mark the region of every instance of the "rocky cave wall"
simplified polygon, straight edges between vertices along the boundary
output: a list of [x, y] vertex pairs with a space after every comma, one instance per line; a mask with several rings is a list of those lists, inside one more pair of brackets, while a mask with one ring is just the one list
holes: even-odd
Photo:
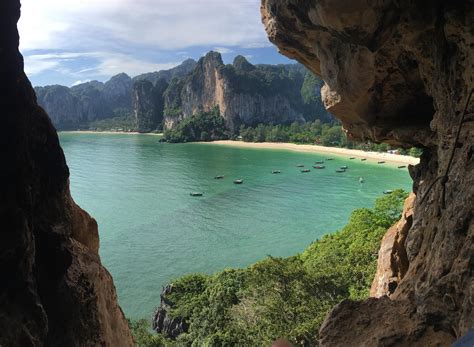
[[47, 114], [37, 105], [35, 93], [23, 71], [23, 59], [18, 50], [19, 37], [16, 25], [20, 15], [20, 0], [5, 0], [0, 3], [0, 90], [1, 126], [0, 147], [1, 155], [0, 214], [1, 218], [0, 247], [0, 346], [132, 346], [133, 342], [126, 320], [117, 302], [115, 289], [111, 276], [102, 265], [98, 254], [99, 244], [97, 224], [93, 218], [75, 204], [69, 193], [69, 171], [55, 130]]
[[[331, 311], [320, 331], [320, 345], [328, 346], [448, 345], [474, 327], [474, 247], [473, 198], [474, 192], [473, 155], [474, 101], [470, 102], [456, 142], [455, 138], [468, 97], [474, 86], [474, 3], [470, 1], [426, 1], [328, 0], [314, 1], [292, 0], [262, 0], [261, 11], [262, 19], [269, 37], [285, 55], [301, 62], [325, 80], [322, 96], [329, 111], [339, 118], [350, 136], [403, 146], [419, 146], [425, 148], [420, 164], [410, 168], [416, 198], [407, 208], [400, 223], [388, 231], [380, 252], [379, 265], [372, 292], [375, 297], [363, 302], [342, 302]], [[454, 158], [449, 165], [454, 146]]]

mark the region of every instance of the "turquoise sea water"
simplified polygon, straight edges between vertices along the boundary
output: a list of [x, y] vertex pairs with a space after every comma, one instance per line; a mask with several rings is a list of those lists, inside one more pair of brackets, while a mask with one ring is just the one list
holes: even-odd
[[[172, 279], [191, 272], [211, 273], [229, 267], [243, 267], [267, 256], [290, 256], [302, 251], [314, 240], [345, 225], [352, 210], [359, 207], [372, 206], [374, 201], [386, 189], [411, 189], [411, 180], [406, 169], [398, 169], [393, 165], [383, 165], [331, 155], [335, 160], [326, 162], [326, 170], [317, 170], [310, 168], [314, 162], [326, 158], [328, 154], [297, 153], [288, 151], [247, 149], [206, 144], [162, 144], [157, 136], [135, 135], [61, 133], [60, 138], [70, 168], [72, 194], [77, 203], [98, 220], [100, 235], [100, 254], [103, 262], [112, 274], [117, 288], [120, 303], [127, 317], [136, 318], [148, 317], [158, 303], [162, 286]], [[295, 166], [301, 163], [312, 170], [304, 174]], [[335, 173], [335, 169], [343, 165], [350, 166], [346, 173]], [[204, 191], [204, 197], [190, 197], [192, 191]], [[243, 185], [232, 184], [233, 178], [244, 178]], [[282, 174], [271, 174], [271, 169], [280, 169]], [[214, 175], [226, 175], [223, 180], [215, 180]], [[366, 179], [364, 184], [359, 183], [359, 177]]]

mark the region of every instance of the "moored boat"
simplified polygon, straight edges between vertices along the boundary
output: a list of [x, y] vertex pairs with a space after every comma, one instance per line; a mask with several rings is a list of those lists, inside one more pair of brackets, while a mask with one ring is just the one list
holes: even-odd
[[201, 192], [191, 192], [190, 195], [195, 197], [199, 197], [203, 196], [203, 193]]
[[297, 164], [296, 167], [304, 167], [304, 164]]
[[222, 175], [217, 175], [213, 178], [216, 179], [222, 179], [225, 177]]
[[384, 164], [386, 162], [384, 161], [379, 161], [376, 163], [380, 164]]
[[385, 190], [384, 189], [383, 194], [390, 194], [394, 191], [390, 190]]
[[408, 167], [405, 165], [401, 165], [397, 167], [399, 168], [399, 169]]
[[364, 181], [363, 177], [360, 177], [359, 179], [359, 183], [364, 183]]
[[328, 161], [329, 160], [333, 160], [333, 158], [327, 158], [324, 160]]
[[340, 169], [344, 170], [348, 169], [348, 166], [344, 166], [346, 165], [342, 166], [341, 165]]
[[272, 174], [280, 174], [281, 172], [281, 170], [272, 170]]
[[323, 169], [326, 167], [323, 165], [316, 165], [314, 166], [313, 167], [313, 168], [318, 169]]
[[323, 161], [315, 161], [315, 164], [322, 164], [325, 162]]
[[353, 160], [355, 159], [355, 157], [351, 157], [348, 159]]
[[299, 171], [301, 171], [301, 173], [307, 173], [311, 171], [308, 169], [304, 169]]
[[236, 184], [242, 184], [243, 183], [243, 179], [234, 179], [233, 183]]
[[347, 172], [343, 169], [337, 169], [339, 170], [335, 170], [335, 172], [340, 173], [342, 173]]
[[367, 159], [366, 158], [362, 158], [361, 161], [366, 161]]

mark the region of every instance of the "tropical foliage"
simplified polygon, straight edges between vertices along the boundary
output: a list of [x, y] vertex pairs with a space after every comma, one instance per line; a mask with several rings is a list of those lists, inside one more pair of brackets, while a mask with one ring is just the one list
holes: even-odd
[[[371, 283], [375, 273], [377, 254], [384, 232], [400, 217], [403, 201], [408, 195], [400, 189], [391, 194], [378, 199], [373, 209], [363, 208], [354, 211], [345, 227], [337, 232], [329, 234], [316, 241], [300, 254], [287, 258], [268, 257], [244, 269], [229, 269], [212, 275], [192, 274], [173, 281], [173, 290], [165, 298], [174, 304], [170, 316], [184, 317], [189, 324], [188, 332], [180, 335], [175, 341], [167, 340], [165, 346], [257, 346], [270, 345], [276, 338], [283, 337], [300, 346], [312, 346], [316, 344], [319, 328], [329, 309], [342, 300], [347, 299], [361, 300], [368, 297]], [[157, 342], [164, 343], [164, 337], [144, 333], [141, 327], [135, 334], [140, 346], [162, 346]]]
[[175, 128], [166, 130], [163, 135], [162, 141], [171, 143], [201, 141], [210, 141], [224, 139], [228, 139], [229, 135], [228, 130], [225, 125], [224, 119], [220, 116], [218, 108], [214, 108], [211, 112], [201, 112], [180, 122]]
[[414, 147], [408, 150], [400, 148], [392, 147], [385, 143], [378, 144], [370, 142], [361, 142], [353, 141], [347, 137], [340, 124], [336, 122], [324, 123], [318, 119], [302, 124], [296, 122], [289, 125], [268, 125], [260, 124], [255, 127], [249, 127], [241, 126], [240, 131], [240, 135], [243, 141], [250, 142], [288, 142], [302, 144], [315, 144], [332, 147], [341, 147], [353, 149], [359, 149], [367, 151], [387, 152], [389, 150], [396, 150], [401, 154], [405, 154], [417, 157], [421, 156], [422, 150]]

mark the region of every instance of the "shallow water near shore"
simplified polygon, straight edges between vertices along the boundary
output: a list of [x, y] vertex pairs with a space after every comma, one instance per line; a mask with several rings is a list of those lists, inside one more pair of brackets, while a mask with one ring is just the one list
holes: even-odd
[[[361, 207], [370, 207], [384, 190], [401, 188], [411, 191], [411, 180], [406, 169], [397, 169], [395, 165], [382, 165], [336, 156], [321, 170], [312, 169], [313, 162], [326, 159], [329, 154], [301, 153], [278, 150], [262, 150], [203, 144], [163, 144], [157, 137], [125, 134], [97, 134], [63, 133], [60, 138], [71, 173], [71, 191], [76, 202], [98, 220], [100, 237], [100, 254], [103, 262], [113, 276], [121, 305], [127, 317], [134, 318], [149, 317], [158, 303], [162, 286], [171, 280], [187, 273], [202, 272], [210, 273], [230, 267], [244, 267], [266, 256], [290, 256], [302, 251], [314, 240], [345, 225], [352, 210]], [[302, 174], [296, 164], [303, 164], [312, 171]], [[350, 168], [343, 174], [334, 171], [343, 164]], [[234, 178], [244, 178], [242, 186], [231, 183]], [[203, 197], [191, 197], [190, 192], [204, 192]], [[270, 174], [273, 169], [281, 169], [281, 174]], [[225, 175], [222, 180], [213, 179], [217, 175]], [[364, 177], [365, 183], [359, 183], [359, 177]]]

